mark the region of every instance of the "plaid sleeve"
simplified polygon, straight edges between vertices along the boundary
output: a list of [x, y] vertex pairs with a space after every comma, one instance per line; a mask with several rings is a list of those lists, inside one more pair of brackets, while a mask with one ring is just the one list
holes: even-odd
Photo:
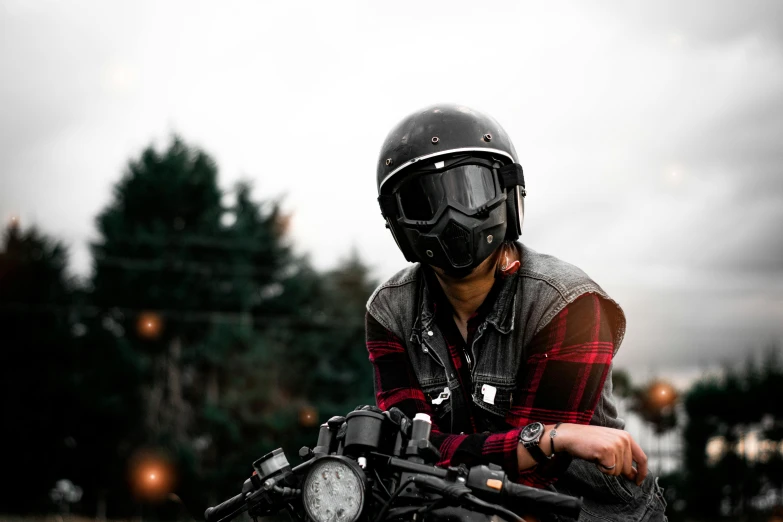
[[[610, 320], [601, 298], [595, 294], [585, 294], [566, 307], [535, 336], [527, 348], [527, 363], [521, 366], [513, 399], [513, 405], [507, 416], [507, 421], [510, 425], [521, 427], [536, 421], [546, 424], [565, 423], [588, 424], [592, 418], [611, 365], [614, 349], [614, 342]], [[570, 458], [565, 455], [557, 457], [549, 464], [522, 471], [517, 479], [524, 484], [536, 487], [544, 487], [552, 482], [568, 465]], [[506, 454], [505, 459], [510, 460], [510, 455]]]
[[397, 336], [379, 323], [371, 314], [366, 313], [366, 344], [370, 360], [373, 365], [375, 376], [375, 394], [377, 406], [382, 410], [387, 410], [395, 406], [412, 419], [416, 413], [431, 414], [431, 409], [417, 380], [403, 344]]

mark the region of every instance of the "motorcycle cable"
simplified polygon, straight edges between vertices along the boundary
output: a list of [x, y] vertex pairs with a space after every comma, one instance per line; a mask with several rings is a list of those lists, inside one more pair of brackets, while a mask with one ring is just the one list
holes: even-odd
[[388, 499], [388, 497], [384, 497], [381, 493], [373, 489], [372, 494], [376, 501], [380, 504], [384, 504]]
[[410, 477], [402, 483], [383, 506], [377, 517], [375, 518], [375, 522], [382, 522], [393, 502], [405, 489], [409, 485], [415, 481], [415, 477]]
[[430, 504], [418, 509], [415, 513], [417, 520], [421, 519], [429, 513], [434, 510], [447, 505], [447, 499], [442, 498]]
[[391, 497], [391, 494], [381, 479], [379, 474], [377, 468], [373, 467], [373, 471], [377, 482], [380, 486], [386, 495], [386, 500]]
[[[301, 516], [297, 511], [294, 506], [291, 502], [286, 502], [286, 506], [293, 519], [297, 520], [301, 522], [306, 522], [306, 519]], [[258, 522], [258, 519], [255, 519], [255, 522]]]

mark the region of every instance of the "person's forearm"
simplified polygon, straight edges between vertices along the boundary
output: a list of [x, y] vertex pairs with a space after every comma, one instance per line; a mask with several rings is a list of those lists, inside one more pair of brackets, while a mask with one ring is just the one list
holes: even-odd
[[[555, 453], [566, 453], [571, 457], [586, 460], [595, 464], [605, 473], [612, 475], [621, 475], [640, 484], [647, 474], [647, 456], [627, 431], [606, 427], [568, 423], [559, 425], [555, 439], [555, 449], [553, 453], [551, 431], [555, 425], [546, 425], [544, 434], [540, 440], [539, 446], [545, 455], [549, 456]], [[533, 468], [537, 463], [527, 450], [520, 443], [517, 448], [517, 459], [520, 472]]]
[[[520, 442], [517, 448], [517, 458], [519, 471], [521, 472], [531, 468], [537, 464], [537, 462]], [[552, 449], [551, 430], [555, 427], [554, 423], [549, 425], [545, 425], [545, 430], [539, 442], [539, 447], [546, 456], [551, 456], [553, 453]], [[560, 450], [557, 446], [557, 442], [555, 442], [556, 449]]]

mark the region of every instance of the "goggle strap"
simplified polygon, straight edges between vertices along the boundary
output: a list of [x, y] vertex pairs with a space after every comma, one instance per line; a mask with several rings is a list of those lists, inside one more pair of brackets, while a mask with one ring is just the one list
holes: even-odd
[[395, 195], [390, 195], [379, 195], [378, 200], [383, 216], [387, 218], [393, 218], [397, 217], [398, 211], [397, 203]]
[[515, 186], [519, 186], [525, 188], [523, 169], [521, 165], [517, 163], [511, 163], [513, 164], [506, 165], [498, 169], [499, 181], [501, 186], [504, 190]]

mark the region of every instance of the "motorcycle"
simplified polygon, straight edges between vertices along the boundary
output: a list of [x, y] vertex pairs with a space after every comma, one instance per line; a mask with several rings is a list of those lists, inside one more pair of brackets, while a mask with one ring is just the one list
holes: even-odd
[[374, 407], [364, 407], [345, 416], [333, 417], [320, 427], [316, 447], [302, 447], [299, 453], [304, 462], [295, 467], [290, 465], [283, 450], [279, 448], [253, 462], [253, 474], [244, 482], [241, 493], [216, 506], [208, 508], [205, 513], [205, 522], [227, 522], [246, 512], [254, 519], [287, 510], [294, 520], [304, 522], [390, 522], [406, 520], [442, 522], [448, 520], [470, 521], [497, 520], [493, 515], [512, 522], [525, 520], [517, 513], [536, 515], [548, 513], [578, 518], [582, 504], [581, 499], [521, 485], [509, 480], [501, 467], [493, 465], [459, 466], [444, 468], [434, 466], [440, 457], [438, 450], [430, 441], [431, 423], [429, 416], [418, 413], [412, 421], [395, 408], [384, 412]]

